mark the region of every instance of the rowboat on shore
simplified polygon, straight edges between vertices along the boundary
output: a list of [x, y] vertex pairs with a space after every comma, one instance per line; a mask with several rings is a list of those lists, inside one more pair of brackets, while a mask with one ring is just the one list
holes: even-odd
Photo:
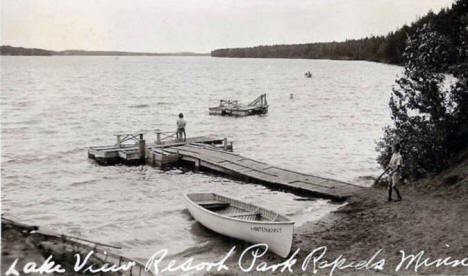
[[220, 100], [219, 106], [209, 108], [209, 115], [235, 116], [246, 116], [260, 114], [266, 114], [268, 111], [268, 105], [266, 97], [266, 94], [262, 94], [253, 101], [247, 105], [242, 105], [236, 100]]
[[291, 249], [293, 234], [294, 222], [283, 216], [273, 211], [234, 199], [213, 193], [193, 193], [184, 195], [186, 206], [192, 217], [204, 226], [214, 231], [227, 236], [257, 244], [262, 243], [268, 245], [268, 250], [282, 257], [287, 257]]

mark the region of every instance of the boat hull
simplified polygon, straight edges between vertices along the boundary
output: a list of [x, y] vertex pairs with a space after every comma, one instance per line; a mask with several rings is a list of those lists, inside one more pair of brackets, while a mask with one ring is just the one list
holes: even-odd
[[194, 219], [207, 228], [223, 235], [242, 240], [255, 244], [268, 244], [268, 250], [282, 257], [287, 257], [291, 250], [294, 222], [272, 222], [258, 221], [260, 222], [232, 218], [220, 215], [203, 208], [186, 196], [185, 197], [186, 207]]

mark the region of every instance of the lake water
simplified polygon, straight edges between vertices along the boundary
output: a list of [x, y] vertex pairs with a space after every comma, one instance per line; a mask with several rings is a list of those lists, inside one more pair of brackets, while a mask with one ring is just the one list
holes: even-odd
[[[114, 133], [158, 129], [174, 131], [178, 112], [183, 112], [187, 118], [187, 136], [208, 135], [223, 136], [233, 140], [236, 153], [288, 169], [365, 185], [365, 177], [379, 175], [374, 144], [382, 134], [382, 128], [389, 123], [388, 99], [396, 75], [401, 71], [400, 67], [368, 62], [285, 59], [229, 59], [205, 57], [58, 57], [1, 57], [1, 74], [2, 212], [26, 223], [38, 224], [63, 233], [121, 246], [125, 255], [143, 260], [162, 248], [167, 248], [173, 257], [191, 255], [203, 260], [226, 252], [235, 242], [208, 231], [192, 220], [183, 204], [182, 193], [212, 191], [237, 197], [273, 209], [290, 217], [299, 224], [318, 219], [339, 206], [323, 199], [300, 200], [300, 196], [268, 189], [260, 185], [245, 183], [214, 175], [188, 172], [178, 169], [165, 172], [146, 166], [129, 167], [123, 166], [102, 167], [87, 159], [87, 146], [108, 145], [115, 143]], [[248, 103], [262, 93], [266, 93], [270, 107], [268, 115], [243, 118], [208, 116], [208, 107], [218, 104], [219, 99], [228, 98]], [[305, 71], [312, 71], [312, 79], [303, 77]]]

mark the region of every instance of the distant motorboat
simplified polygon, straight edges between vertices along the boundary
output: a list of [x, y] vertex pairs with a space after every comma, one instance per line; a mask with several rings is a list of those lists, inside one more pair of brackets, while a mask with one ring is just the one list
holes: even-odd
[[290, 252], [292, 244], [294, 223], [286, 217], [275, 212], [252, 204], [213, 193], [193, 193], [185, 195], [185, 200], [186, 206], [193, 218], [206, 227], [214, 231], [224, 235], [256, 244], [263, 243], [268, 245], [268, 250], [284, 258], [288, 256]]

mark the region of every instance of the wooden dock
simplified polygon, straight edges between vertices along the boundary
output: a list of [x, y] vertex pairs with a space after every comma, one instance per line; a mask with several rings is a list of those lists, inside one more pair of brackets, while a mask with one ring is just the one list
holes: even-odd
[[[174, 137], [173, 133], [164, 137], [160, 136], [166, 132], [156, 132], [156, 139], [153, 143], [147, 144], [143, 137], [143, 133], [131, 134], [116, 134], [117, 142], [115, 145], [107, 146], [94, 146], [88, 148], [88, 157], [95, 160], [101, 165], [113, 165], [121, 163], [128, 165], [138, 165], [147, 163], [154, 166], [164, 168], [168, 165], [172, 165], [174, 157], [172, 153], [166, 152], [165, 148], [175, 147], [193, 143], [209, 145], [215, 147], [221, 147], [227, 151], [232, 151], [232, 143], [228, 144], [226, 139], [206, 136], [187, 138], [187, 141], [177, 141], [173, 139], [166, 139]], [[129, 141], [133, 143], [124, 143]]]
[[94, 159], [100, 164], [107, 165], [120, 163], [129, 164], [146, 164], [164, 169], [169, 168], [177, 164], [187, 164], [197, 169], [203, 169], [227, 175], [244, 181], [262, 184], [274, 188], [287, 190], [335, 200], [344, 200], [363, 187], [340, 181], [297, 172], [277, 167], [236, 154], [232, 152], [232, 145], [225, 138], [205, 137], [188, 138], [185, 142], [172, 141], [157, 142], [147, 145], [142, 139], [134, 145], [120, 145], [100, 147], [90, 147], [88, 153], [89, 158]]

